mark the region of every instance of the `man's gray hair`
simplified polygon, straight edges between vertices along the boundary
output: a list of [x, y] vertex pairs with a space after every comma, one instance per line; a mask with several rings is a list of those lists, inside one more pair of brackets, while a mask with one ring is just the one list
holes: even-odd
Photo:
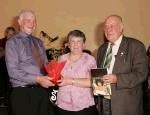
[[19, 13], [18, 18], [20, 19], [24, 18], [28, 13], [29, 15], [29, 13], [34, 15], [35, 17], [35, 15], [34, 11], [30, 10], [23, 10]]
[[113, 15], [108, 16], [105, 21], [109, 18], [112, 17], [116, 17], [120, 22], [120, 23], [124, 24], [123, 23], [122, 17], [116, 14], [111, 14]]

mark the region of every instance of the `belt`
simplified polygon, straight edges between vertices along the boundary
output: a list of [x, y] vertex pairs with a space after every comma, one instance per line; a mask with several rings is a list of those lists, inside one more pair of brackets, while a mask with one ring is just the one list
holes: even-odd
[[110, 95], [108, 95], [104, 96], [105, 99], [109, 99], [110, 101], [111, 97]]
[[39, 88], [41, 86], [37, 84], [33, 84], [31, 85], [26, 85], [20, 86], [18, 87], [27, 88]]

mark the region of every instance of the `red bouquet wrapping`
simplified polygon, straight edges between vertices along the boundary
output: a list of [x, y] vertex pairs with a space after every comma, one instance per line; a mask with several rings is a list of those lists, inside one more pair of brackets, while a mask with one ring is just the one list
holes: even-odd
[[50, 81], [56, 85], [58, 80], [62, 79], [61, 78], [61, 72], [66, 62], [66, 61], [59, 62], [54, 60], [50, 61], [47, 65], [46, 63], [44, 66], [47, 72], [49, 77], [54, 78]]

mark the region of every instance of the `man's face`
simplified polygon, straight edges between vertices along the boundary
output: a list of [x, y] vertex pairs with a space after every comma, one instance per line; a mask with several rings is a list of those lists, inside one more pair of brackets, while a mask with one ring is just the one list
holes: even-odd
[[5, 35], [7, 39], [8, 39], [14, 36], [15, 34], [15, 32], [11, 30], [10, 30], [5, 34], [7, 35]]
[[25, 14], [20, 20], [19, 18], [19, 23], [21, 31], [27, 33], [28, 34], [32, 34], [34, 31], [36, 27], [36, 20], [35, 16], [31, 13], [29, 13]]
[[107, 19], [106, 18], [105, 24], [105, 28], [104, 29], [105, 35], [108, 41], [112, 42], [112, 43], [116, 41], [120, 36], [121, 35], [123, 30], [123, 26], [120, 20], [116, 17], [112, 17], [114, 16], [110, 17]]

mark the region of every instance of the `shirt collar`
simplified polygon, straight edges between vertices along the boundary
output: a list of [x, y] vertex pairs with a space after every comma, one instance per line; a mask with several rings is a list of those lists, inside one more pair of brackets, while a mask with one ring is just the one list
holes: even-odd
[[115, 46], [120, 46], [121, 40], [122, 42], [123, 35], [121, 35], [114, 43]]
[[27, 38], [28, 36], [32, 36], [24, 32], [20, 32], [19, 34], [24, 38]]

